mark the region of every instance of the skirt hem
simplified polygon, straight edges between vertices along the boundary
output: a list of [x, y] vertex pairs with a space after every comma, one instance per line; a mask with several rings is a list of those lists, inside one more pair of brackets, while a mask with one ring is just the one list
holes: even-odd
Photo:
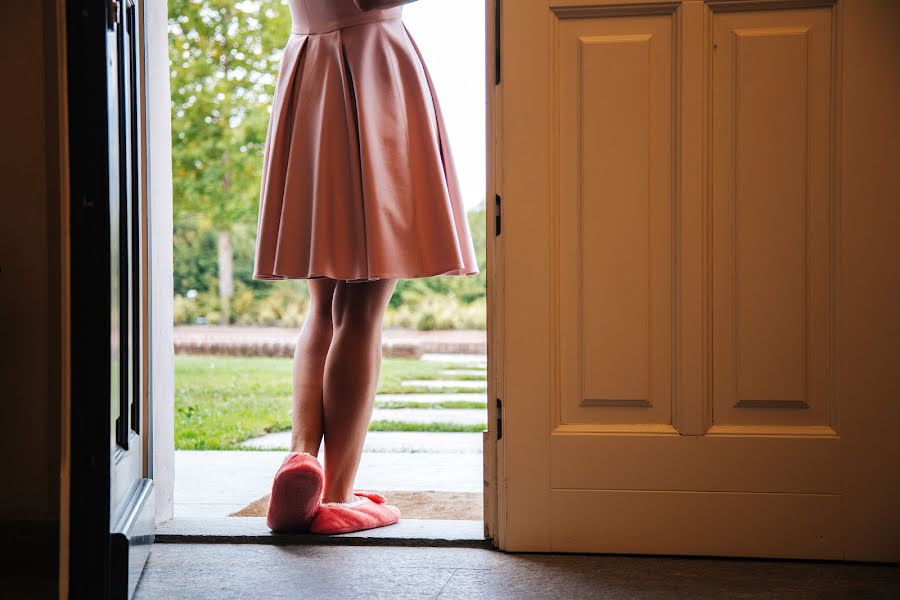
[[472, 271], [465, 271], [465, 265], [454, 265], [454, 266], [434, 272], [416, 274], [400, 273], [385, 273], [365, 278], [322, 273], [288, 274], [266, 273], [256, 272], [252, 274], [251, 279], [258, 280], [316, 279], [328, 278], [348, 282], [348, 283], [374, 281], [387, 278], [396, 279], [411, 279], [431, 277], [446, 275], [451, 276], [473, 276], [481, 273], [479, 268]]

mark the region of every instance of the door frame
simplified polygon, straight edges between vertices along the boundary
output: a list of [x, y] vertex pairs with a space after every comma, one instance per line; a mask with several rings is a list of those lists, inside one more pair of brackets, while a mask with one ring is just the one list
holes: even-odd
[[[147, 216], [149, 242], [152, 247], [147, 254], [151, 282], [148, 288], [149, 323], [148, 376], [153, 409], [146, 419], [151, 431], [152, 450], [145, 453], [156, 491], [156, 523], [160, 524], [174, 517], [174, 382], [172, 230], [173, 224], [171, 146], [170, 87], [168, 64], [168, 14], [165, 2], [144, 2], [145, 31], [146, 111], [145, 160], [147, 206], [153, 208]], [[503, 479], [497, 458], [499, 418], [496, 398], [502, 398], [499, 381], [502, 370], [502, 248], [500, 235], [487, 235], [487, 326], [488, 430], [483, 433], [484, 467], [484, 534], [497, 544], [499, 504], [497, 482]], [[501, 0], [484, 0], [485, 34], [487, 145], [486, 218], [487, 231], [498, 231], [499, 211], [493, 200], [500, 193], [496, 168], [501, 155], [497, 151], [495, 139], [500, 124], [496, 120], [499, 86], [494, 83], [499, 59], [495, 43], [499, 29], [496, 14]]]
[[502, 226], [502, 89], [502, 0], [485, 0], [486, 146], [486, 202], [487, 326], [487, 385], [488, 429], [484, 433], [483, 457], [484, 461], [484, 536], [492, 539], [493, 545], [503, 549], [505, 545], [506, 486], [504, 448], [502, 431], [504, 320], [504, 260]]
[[168, 2], [144, 1], [143, 6], [145, 105], [143, 159], [144, 163], [147, 231], [146, 268], [149, 279], [145, 301], [148, 308], [147, 350], [148, 412], [145, 418], [149, 431], [147, 442], [151, 445], [144, 453], [147, 472], [152, 473], [156, 495], [156, 526], [174, 517], [174, 367], [173, 291], [174, 287], [173, 254], [173, 206], [169, 59], [168, 48]]

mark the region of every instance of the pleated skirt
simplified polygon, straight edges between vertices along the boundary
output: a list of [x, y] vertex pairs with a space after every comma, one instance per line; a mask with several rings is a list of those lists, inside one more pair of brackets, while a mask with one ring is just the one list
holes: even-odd
[[357, 282], [389, 278], [415, 278], [442, 275], [476, 275], [479, 271], [439, 99], [419, 49], [399, 15], [316, 33], [292, 33], [287, 41], [278, 75], [264, 151], [253, 280], [329, 278]]

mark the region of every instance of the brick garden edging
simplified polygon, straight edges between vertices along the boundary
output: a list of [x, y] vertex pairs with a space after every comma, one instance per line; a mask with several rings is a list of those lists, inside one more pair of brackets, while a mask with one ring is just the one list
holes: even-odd
[[[175, 326], [174, 349], [176, 354], [190, 354], [248, 356], [293, 357], [298, 329], [266, 327], [183, 326]], [[417, 357], [424, 353], [486, 354], [486, 337], [484, 331], [472, 330], [434, 331], [423, 332], [412, 330], [385, 329], [383, 333], [383, 357]]]
[[[279, 340], [186, 340], [175, 342], [175, 354], [182, 354], [284, 357], [293, 357], [295, 341]], [[383, 356], [398, 357], [418, 357], [424, 352], [436, 352], [439, 350], [423, 350], [421, 346], [409, 343], [400, 343], [384, 342], [382, 346]]]

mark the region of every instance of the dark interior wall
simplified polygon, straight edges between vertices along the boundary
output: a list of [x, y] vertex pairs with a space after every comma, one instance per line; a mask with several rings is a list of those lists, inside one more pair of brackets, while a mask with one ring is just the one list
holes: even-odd
[[0, 92], [0, 207], [0, 347], [2, 354], [0, 365], [0, 454], [4, 468], [0, 498], [0, 520], [6, 532], [26, 525], [53, 531], [59, 523], [61, 378], [60, 256], [59, 81], [56, 0], [0, 2], [0, 71], [3, 75], [3, 88]]

